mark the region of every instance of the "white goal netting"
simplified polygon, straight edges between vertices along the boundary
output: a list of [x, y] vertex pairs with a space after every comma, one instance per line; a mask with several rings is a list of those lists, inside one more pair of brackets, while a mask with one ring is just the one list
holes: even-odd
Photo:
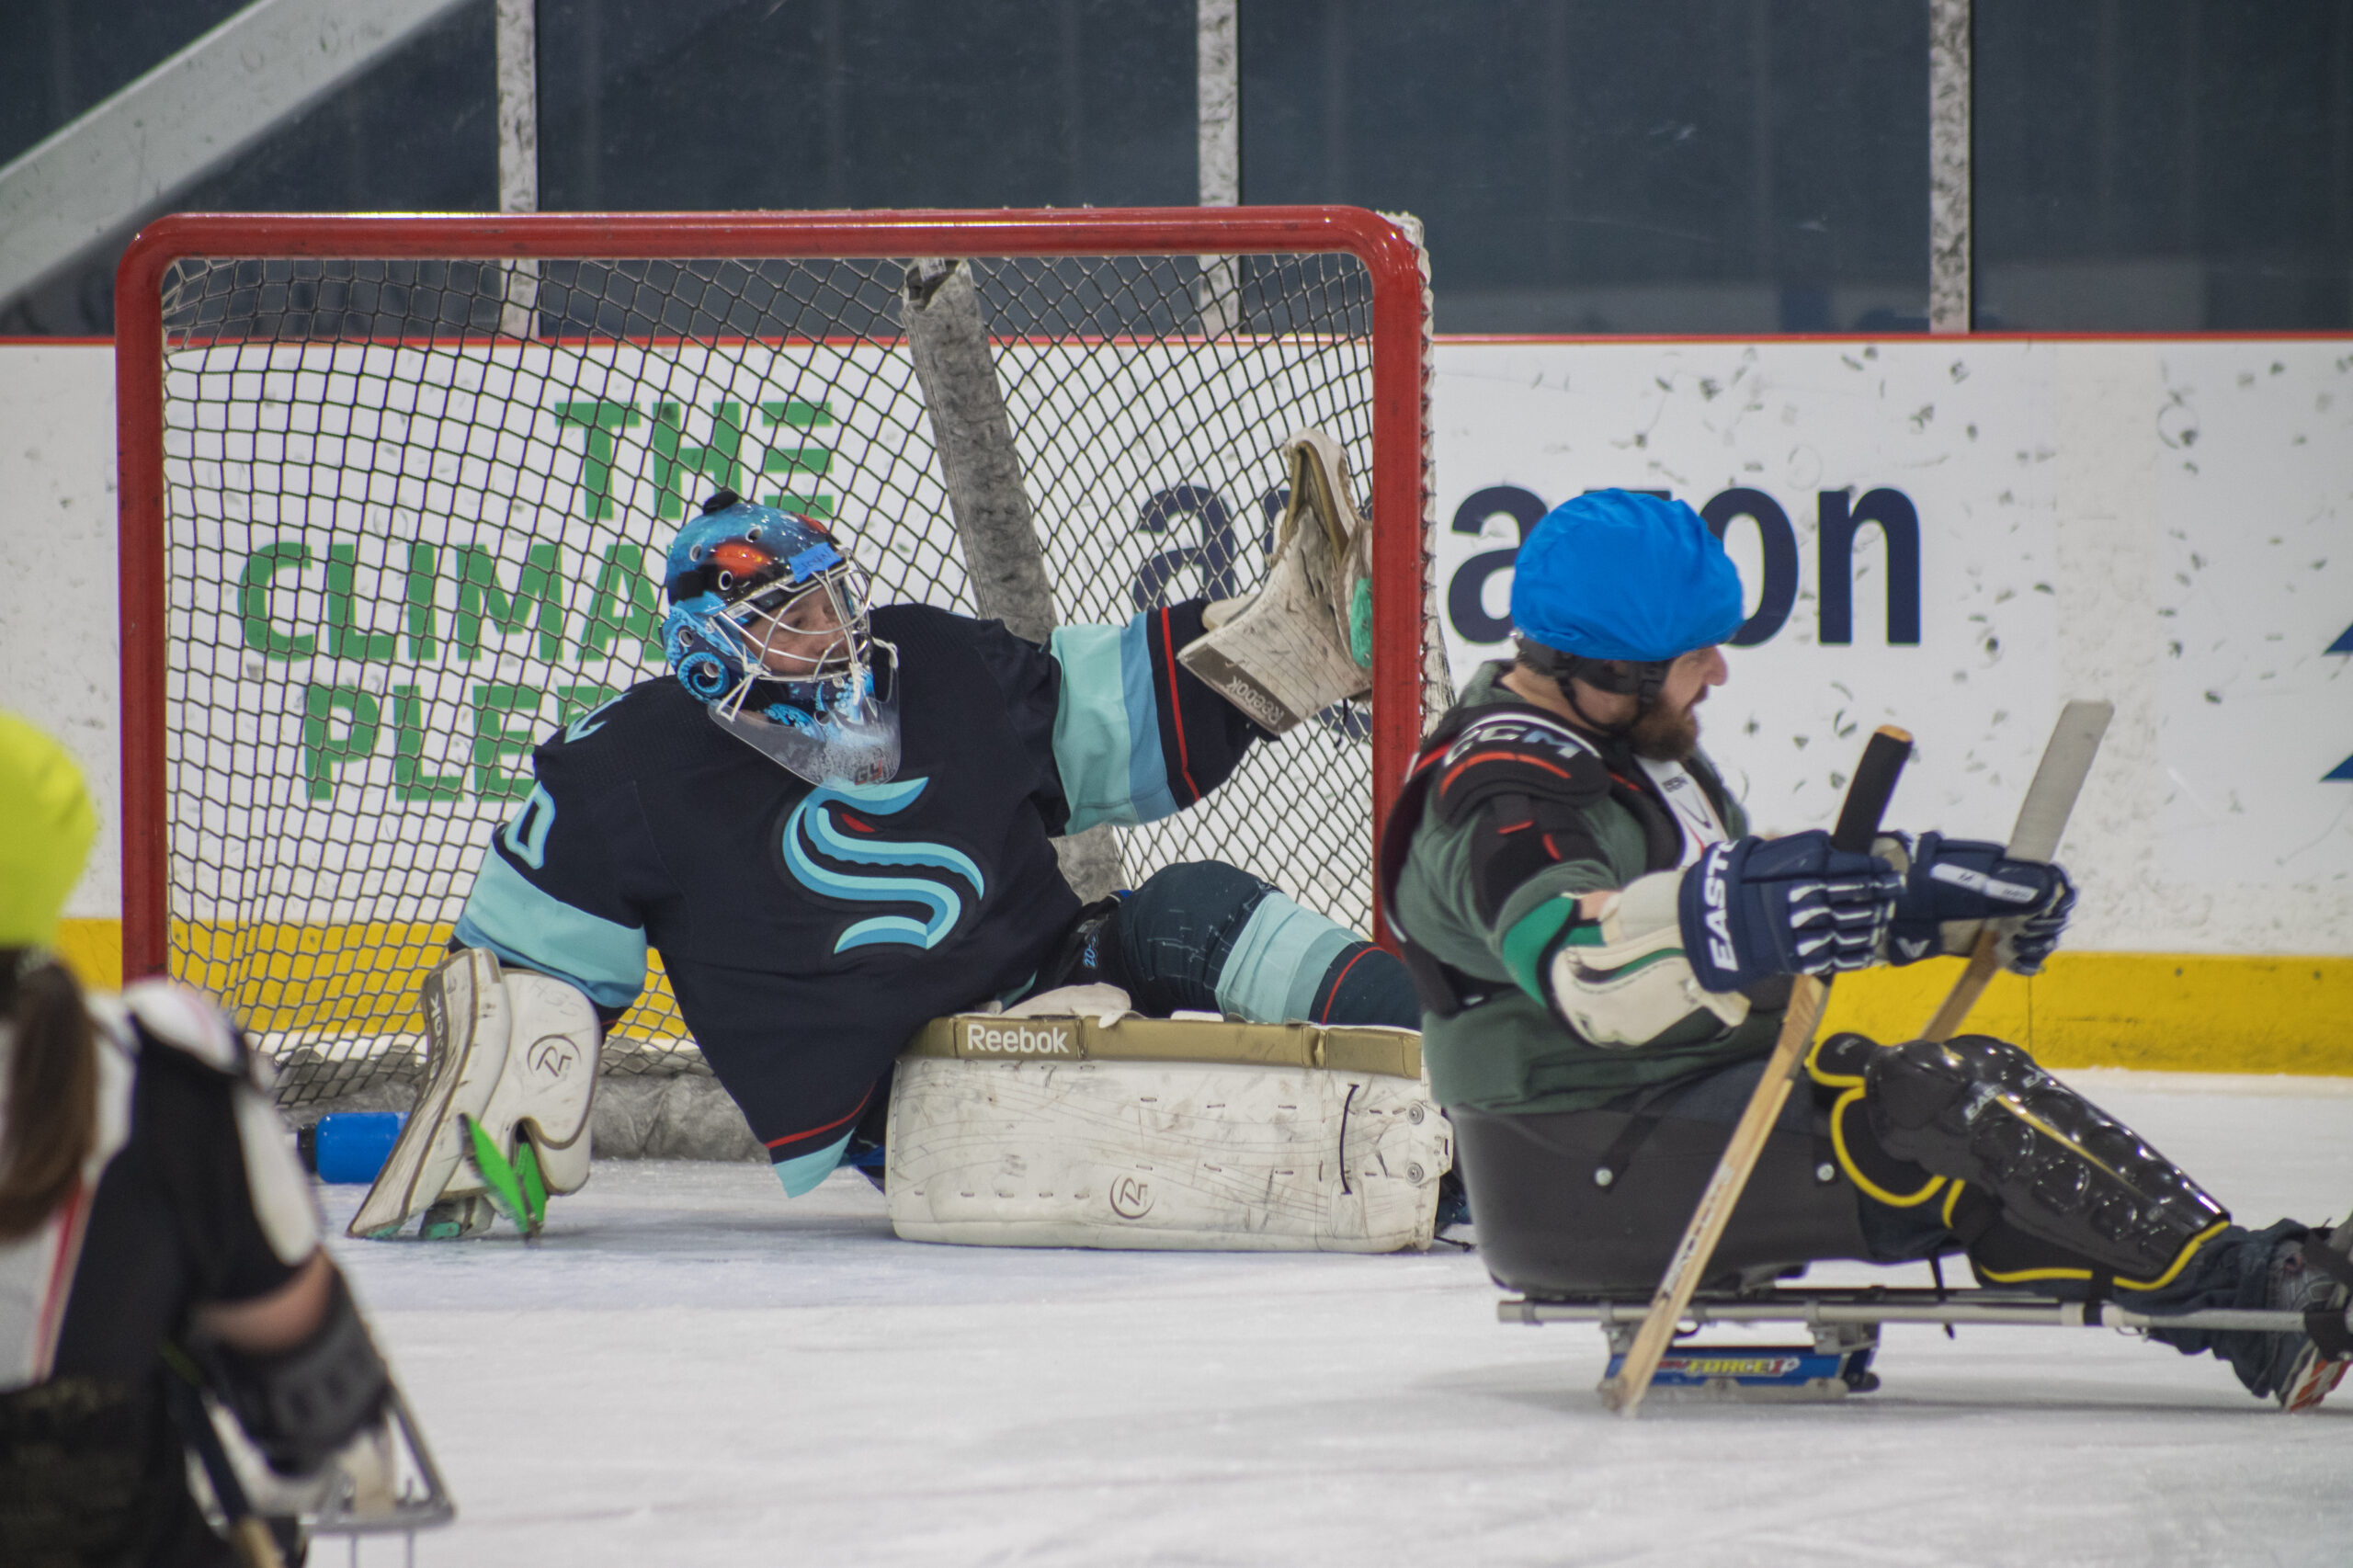
[[[278, 259], [186, 257], [165, 276], [162, 360], [168, 912], [174, 968], [235, 1008], [281, 1064], [281, 1101], [294, 1110], [416, 1074], [415, 986], [446, 943], [488, 837], [529, 793], [531, 744], [636, 681], [661, 676], [659, 568], [675, 528], [715, 488], [831, 517], [875, 579], [875, 598], [973, 610], [923, 396], [896, 316], [902, 265], [887, 261]], [[1171, 597], [1245, 591], [1257, 580], [1283, 493], [1277, 442], [1294, 426], [1321, 426], [1347, 447], [1358, 475], [1427, 454], [1371, 450], [1370, 280], [1353, 256], [1030, 257], [972, 262], [1061, 619], [1113, 623]], [[1180, 817], [1120, 835], [1125, 879], [1187, 858], [1226, 858], [1360, 931], [1370, 922], [1370, 765], [1366, 710], [1347, 704], [1255, 753], [1227, 786]], [[700, 1071], [659, 971], [607, 1044], [608, 1072]], [[1432, 711], [1445, 700], [1442, 671], [1403, 698]]]

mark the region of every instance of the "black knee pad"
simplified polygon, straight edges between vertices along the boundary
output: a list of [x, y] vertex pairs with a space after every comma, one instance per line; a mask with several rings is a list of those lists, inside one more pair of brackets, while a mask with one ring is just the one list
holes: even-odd
[[1171, 864], [1145, 879], [1121, 905], [1123, 924], [1199, 932], [1214, 932], [1239, 926], [1273, 888], [1273, 884], [1234, 866], [1218, 860]]
[[1866, 1201], [1894, 1210], [1919, 1210], [1933, 1214], [1939, 1200], [1949, 1196], [1949, 1179], [1889, 1152], [1880, 1143], [1866, 1106], [1866, 1076], [1870, 1063], [1887, 1051], [1875, 1040], [1859, 1033], [1843, 1032], [1818, 1040], [1804, 1060], [1809, 1079], [1831, 1096], [1825, 1110], [1837, 1165]]
[[1120, 906], [1112, 924], [1120, 962], [1140, 1010], [1159, 1017], [1178, 1009], [1217, 1011], [1216, 984], [1227, 957], [1252, 914], [1274, 889], [1271, 884], [1240, 869], [1214, 860], [1171, 865], [1147, 878]]
[[1863, 1062], [1864, 1098], [1872, 1131], [1888, 1153], [1940, 1175], [1976, 1185], [2000, 1204], [2006, 1222], [2114, 1273], [2120, 1285], [2148, 1290], [2167, 1281], [2204, 1240], [2229, 1221], [2222, 1207], [2132, 1131], [2040, 1070], [2018, 1046], [1973, 1034], [1941, 1044], [1919, 1040], [1879, 1051]]
[[1418, 1029], [1421, 1026], [1421, 1006], [1409, 973], [1402, 960], [1370, 942], [1353, 943], [1331, 960], [1318, 986], [1310, 1021], [1328, 1025], [1362, 1025]]

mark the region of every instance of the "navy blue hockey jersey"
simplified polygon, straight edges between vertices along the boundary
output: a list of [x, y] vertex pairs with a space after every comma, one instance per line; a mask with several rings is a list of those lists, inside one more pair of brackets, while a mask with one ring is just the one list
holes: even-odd
[[1124, 627], [1064, 627], [1046, 650], [986, 622], [914, 604], [875, 610], [873, 635], [898, 647], [903, 751], [897, 776], [879, 786], [815, 788], [720, 728], [675, 678], [654, 677], [548, 737], [533, 754], [538, 786], [486, 851], [456, 936], [514, 964], [568, 979], [611, 1015], [643, 988], [648, 946], [659, 951], [688, 1028], [796, 1194], [826, 1175], [889, 1063], [926, 1020], [1026, 990], [1048, 961], [1080, 904], [1060, 874], [1049, 837], [1105, 822], [1137, 824], [1188, 806], [1232, 772], [1255, 727], [1178, 665], [1173, 651], [1200, 632], [1199, 602], [1148, 611]]

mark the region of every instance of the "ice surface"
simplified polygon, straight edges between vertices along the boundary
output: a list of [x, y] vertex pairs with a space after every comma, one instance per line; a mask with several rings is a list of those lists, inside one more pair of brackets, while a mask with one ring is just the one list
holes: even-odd
[[[2245, 1394], [2223, 1367], [2099, 1330], [1891, 1327], [1881, 1348], [1882, 1392], [1835, 1405], [1742, 1407], [1653, 1403], [1633, 1424], [1602, 1413], [1592, 1391], [1605, 1358], [1597, 1330], [1500, 1325], [1476, 1255], [1341, 1256], [1040, 1252], [914, 1245], [892, 1238], [878, 1194], [848, 1174], [790, 1203], [761, 1166], [610, 1163], [554, 1210], [543, 1243], [336, 1244], [458, 1494], [459, 1522], [417, 1542], [425, 1568], [708, 1564], [1617, 1564], [2131, 1565], [2353, 1563], [2353, 1388], [2319, 1414], [2291, 1419]], [[2107, 1074], [2071, 1074], [2252, 1222], [2337, 1217], [2353, 1204], [2353, 1082]], [[338, 1233], [360, 1189], [332, 1187], [322, 1197]], [[398, 1562], [395, 1542], [368, 1541], [360, 1563]], [[330, 1540], [313, 1558], [330, 1568], [347, 1554]]]

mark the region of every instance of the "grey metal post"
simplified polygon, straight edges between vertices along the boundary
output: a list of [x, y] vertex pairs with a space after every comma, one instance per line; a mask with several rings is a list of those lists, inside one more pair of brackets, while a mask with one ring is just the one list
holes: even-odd
[[[1198, 201], [1203, 207], [1240, 205], [1240, 119], [1236, 0], [1197, 0]], [[1199, 306], [1202, 332], [1212, 336], [1239, 324], [1239, 275], [1232, 257], [1201, 257]]]
[[[970, 268], [957, 261], [924, 257], [909, 263], [900, 298], [900, 316], [921, 386], [974, 600], [982, 616], [1002, 619], [1017, 636], [1046, 643], [1059, 620], [1022, 470]], [[1064, 876], [1084, 901], [1104, 897], [1121, 882], [1118, 841], [1107, 824], [1055, 844]]]
[[[495, 23], [499, 211], [517, 213], [536, 211], [539, 193], [536, 54], [536, 0], [496, 0]], [[536, 262], [511, 263], [505, 270], [506, 291], [501, 312], [501, 332], [525, 337], [536, 335], [538, 274]]]
[[1929, 0], [1930, 182], [1930, 267], [1928, 316], [1932, 334], [1965, 334], [1971, 329], [1972, 316], [1972, 0]]

